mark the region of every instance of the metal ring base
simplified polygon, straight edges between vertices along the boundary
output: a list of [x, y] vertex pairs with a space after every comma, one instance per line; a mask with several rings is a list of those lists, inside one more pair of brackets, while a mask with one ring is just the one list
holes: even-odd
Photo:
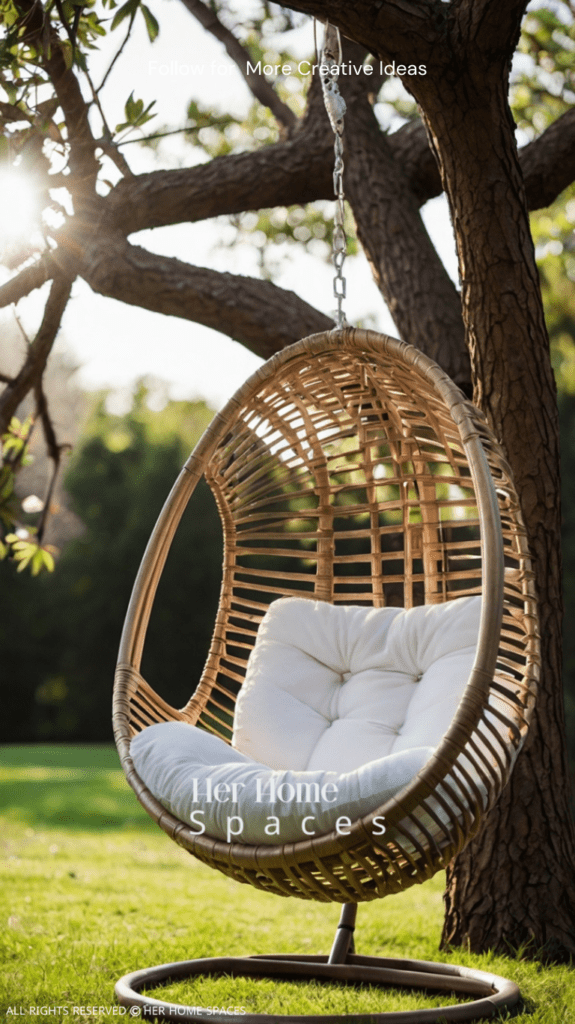
[[[502, 1011], [511, 1009], [520, 1000], [520, 991], [515, 983], [495, 975], [455, 965], [405, 959], [381, 958], [348, 954], [345, 963], [329, 963], [327, 956], [271, 954], [262, 956], [206, 958], [161, 965], [133, 972], [122, 977], [115, 986], [116, 995], [121, 1006], [139, 1008], [138, 1016], [159, 1021], [208, 1021], [212, 1024], [230, 1024], [234, 1017], [242, 1024], [333, 1024], [340, 1022], [352, 1024], [442, 1024], [446, 1021], [469, 1021], [494, 1017]], [[352, 986], [364, 984], [385, 985], [434, 991], [457, 992], [479, 997], [470, 1002], [428, 1009], [376, 1013], [299, 1015], [290, 1015], [217, 1012], [213, 1009], [169, 1003], [140, 994], [140, 990], [171, 981], [195, 976], [216, 974], [341, 983]]]

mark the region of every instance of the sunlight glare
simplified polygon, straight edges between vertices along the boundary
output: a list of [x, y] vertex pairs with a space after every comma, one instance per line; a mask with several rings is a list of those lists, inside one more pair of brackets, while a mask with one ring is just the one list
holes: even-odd
[[23, 172], [19, 172], [17, 168], [0, 170], [0, 241], [4, 245], [28, 241], [38, 225], [39, 207], [38, 198], [32, 182]]

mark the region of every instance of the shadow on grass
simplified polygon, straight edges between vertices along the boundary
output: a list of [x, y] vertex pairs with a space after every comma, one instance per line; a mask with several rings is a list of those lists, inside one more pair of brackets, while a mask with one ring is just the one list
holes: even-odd
[[6, 746], [0, 747], [0, 814], [10, 821], [28, 825], [84, 830], [131, 828], [155, 829], [154, 824], [137, 802], [122, 773], [115, 748], [110, 745], [54, 745]]

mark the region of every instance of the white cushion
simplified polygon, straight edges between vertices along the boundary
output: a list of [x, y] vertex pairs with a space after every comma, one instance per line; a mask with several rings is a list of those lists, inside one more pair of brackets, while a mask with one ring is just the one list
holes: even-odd
[[[273, 770], [232, 748], [210, 733], [182, 722], [169, 722], [150, 726], [133, 738], [130, 751], [138, 774], [161, 804], [180, 820], [189, 823], [194, 831], [228, 841], [271, 845], [297, 841], [330, 832], [340, 820], [339, 829], [343, 834], [352, 822], [374, 810], [410, 782], [434, 752], [429, 747], [401, 751], [345, 773], [326, 770], [305, 771]], [[382, 822], [375, 825], [374, 835], [382, 835], [386, 825]]]
[[255, 760], [277, 769], [349, 771], [388, 755], [415, 748], [437, 746], [453, 718], [474, 662], [482, 598], [469, 596], [438, 605], [421, 606], [410, 610], [337, 605], [297, 598], [275, 600], [262, 621], [237, 703], [234, 722], [233, 746]]
[[330, 831], [371, 812], [409, 783], [429, 758], [451, 722], [473, 665], [481, 605], [479, 596], [408, 610], [337, 606], [300, 599], [281, 599], [273, 603], [261, 624], [237, 704], [232, 748], [213, 735], [181, 722], [153, 725], [135, 737], [130, 748], [137, 772], [162, 805], [197, 831], [222, 840], [271, 845], [299, 840]]

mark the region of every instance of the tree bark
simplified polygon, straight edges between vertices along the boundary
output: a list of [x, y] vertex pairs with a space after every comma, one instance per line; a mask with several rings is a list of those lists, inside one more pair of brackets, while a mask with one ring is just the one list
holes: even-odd
[[525, 190], [514, 141], [514, 127], [507, 101], [509, 62], [518, 37], [525, 0], [512, 0], [503, 6], [492, 0], [458, 0], [448, 5], [396, 0], [350, 6], [339, 0], [291, 0], [285, 5], [329, 19], [380, 57], [427, 61], [427, 75], [404, 80], [418, 101], [448, 198], [458, 247], [463, 312], [477, 403], [484, 409], [509, 456], [526, 523], [539, 593], [543, 669], [537, 708], [525, 749], [520, 755], [510, 782], [480, 835], [449, 868], [443, 944], [463, 944], [475, 951], [521, 949], [548, 959], [566, 960], [575, 954], [575, 838], [570, 815], [563, 724], [561, 664], [561, 591], [558, 428], [556, 396], [537, 274], [529, 228]]
[[448, 196], [457, 240], [462, 286], [462, 306], [471, 359], [475, 402], [486, 412], [508, 455], [526, 523], [538, 589], [542, 643], [542, 674], [535, 714], [524, 752], [520, 754], [510, 782], [479, 836], [457, 859], [448, 872], [443, 944], [464, 944], [475, 951], [526, 948], [527, 954], [564, 961], [575, 953], [575, 837], [569, 809], [569, 785], [565, 746], [558, 738], [564, 734], [561, 658], [560, 490], [557, 403], [524, 188], [516, 152], [504, 70], [476, 57], [457, 78], [448, 76], [425, 85], [424, 116]]

